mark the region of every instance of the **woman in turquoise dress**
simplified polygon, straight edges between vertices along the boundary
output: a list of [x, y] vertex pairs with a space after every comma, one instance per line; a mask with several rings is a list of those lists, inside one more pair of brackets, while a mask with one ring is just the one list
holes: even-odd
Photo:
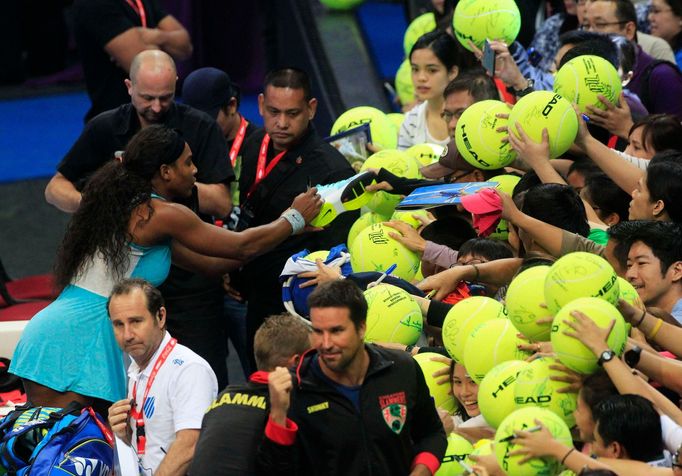
[[141, 277], [158, 286], [166, 278], [172, 257], [174, 263], [194, 271], [223, 272], [239, 266], [245, 261], [274, 247], [315, 217], [323, 203], [314, 188], [296, 197], [291, 208], [270, 224], [236, 233], [202, 222], [190, 209], [171, 201], [191, 196], [196, 170], [189, 147], [176, 131], [159, 126], [148, 126], [133, 137], [127, 147], [122, 160], [112, 160], [94, 174], [83, 191], [81, 205], [69, 224], [58, 253], [55, 274], [57, 285], [64, 289], [55, 301], [31, 319], [21, 337], [12, 360], [10, 371], [23, 379], [29, 403], [38, 406], [64, 407], [74, 400], [87, 405], [94, 404], [101, 408], [126, 396], [123, 356], [114, 338], [107, 310], [107, 301], [114, 284], [124, 277]]

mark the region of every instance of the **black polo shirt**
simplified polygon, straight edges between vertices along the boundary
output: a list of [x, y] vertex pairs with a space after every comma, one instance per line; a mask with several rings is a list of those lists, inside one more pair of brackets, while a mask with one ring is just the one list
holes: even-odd
[[[242, 148], [242, 168], [240, 178], [240, 203], [243, 215], [245, 206], [255, 215], [250, 226], [257, 226], [269, 223], [277, 219], [290, 206], [297, 195], [306, 191], [308, 185], [329, 184], [351, 177], [355, 172], [343, 155], [321, 138], [311, 126], [298, 143], [290, 148], [270, 174], [261, 181], [252, 195], [247, 200], [247, 194], [255, 178], [259, 151], [265, 131], [261, 129], [252, 134]], [[245, 265], [242, 272], [240, 287], [249, 298], [249, 316], [257, 322], [268, 315], [283, 311], [281, 288], [278, 279], [286, 260], [293, 254], [307, 248], [311, 251], [326, 249], [345, 242], [350, 228], [360, 213], [356, 211], [341, 214], [323, 231], [291, 236], [272, 250], [256, 258]], [[268, 163], [277, 154], [270, 142], [267, 154]]]
[[[105, 163], [114, 158], [115, 152], [124, 150], [128, 142], [140, 129], [140, 122], [134, 107], [129, 103], [99, 115], [87, 123], [82, 133], [58, 166], [58, 171], [81, 190], [89, 176]], [[235, 178], [228, 156], [227, 144], [216, 122], [206, 114], [183, 104], [174, 103], [168, 111], [163, 124], [180, 131], [192, 150], [194, 162], [198, 170], [197, 181], [204, 184], [228, 183]]]
[[[73, 7], [74, 35], [82, 62], [87, 89], [92, 105], [85, 117], [86, 122], [100, 113], [127, 103], [130, 99], [123, 81], [128, 77], [127, 72], [114, 62], [104, 48], [112, 39], [132, 28], [142, 27], [141, 16], [124, 0], [75, 0]], [[162, 19], [168, 15], [157, 0], [142, 0], [148, 28], [155, 28]], [[136, 0], [131, 1], [136, 6]]]

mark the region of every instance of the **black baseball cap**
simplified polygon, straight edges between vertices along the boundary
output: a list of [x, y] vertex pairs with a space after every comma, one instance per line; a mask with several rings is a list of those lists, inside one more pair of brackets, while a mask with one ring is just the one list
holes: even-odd
[[226, 104], [233, 96], [239, 100], [239, 90], [226, 73], [216, 68], [210, 67], [205, 67], [197, 70], [188, 75], [184, 82], [182, 89], [182, 99], [185, 104], [205, 112], [215, 119], [217, 118], [220, 108]]

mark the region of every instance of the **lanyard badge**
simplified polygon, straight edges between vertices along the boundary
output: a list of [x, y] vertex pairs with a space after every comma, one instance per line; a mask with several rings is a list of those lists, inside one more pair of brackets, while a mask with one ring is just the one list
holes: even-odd
[[138, 455], [144, 455], [146, 446], [146, 437], [144, 417], [144, 408], [149, 392], [158, 372], [175, 346], [177, 342], [176, 338], [171, 338], [164, 348], [154, 364], [153, 368], [148, 380], [143, 396], [141, 405], [138, 408], [136, 399], [137, 389], [137, 382], [133, 385], [132, 398], [135, 403], [136, 407], [131, 410], [131, 417], [135, 421], [136, 433], [136, 446]]

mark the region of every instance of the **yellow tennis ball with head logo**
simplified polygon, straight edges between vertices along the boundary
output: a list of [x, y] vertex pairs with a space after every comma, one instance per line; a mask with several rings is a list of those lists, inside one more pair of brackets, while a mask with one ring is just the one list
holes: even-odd
[[519, 463], [525, 457], [521, 455], [511, 456], [511, 452], [521, 449], [521, 445], [513, 444], [513, 436], [520, 431], [529, 431], [537, 426], [536, 420], [540, 421], [549, 431], [555, 439], [567, 446], [572, 446], [572, 438], [569, 428], [563, 420], [549, 410], [535, 407], [529, 407], [516, 410], [504, 419], [496, 431], [494, 452], [499, 465], [505, 473], [511, 476], [537, 476], [554, 475], [558, 473], [560, 468], [560, 462], [553, 458], [534, 458], [523, 464]]
[[498, 169], [506, 166], [514, 161], [516, 154], [508, 142], [501, 142], [507, 136], [507, 132], [498, 132], [496, 129], [507, 126], [507, 119], [495, 117], [499, 114], [509, 114], [511, 110], [504, 102], [493, 100], [483, 100], [475, 103], [465, 109], [457, 123], [455, 134], [455, 142], [460, 155], [471, 165], [480, 169]]
[[546, 128], [548, 132], [550, 151], [550, 158], [557, 158], [568, 150], [575, 140], [578, 130], [578, 120], [571, 103], [559, 94], [549, 91], [534, 91], [520, 99], [513, 107], [508, 120], [509, 133], [518, 136], [517, 124], [519, 124], [532, 141], [542, 143], [542, 131]]
[[566, 376], [563, 372], [549, 368], [552, 365], [561, 363], [556, 359], [551, 357], [542, 357], [533, 361], [519, 373], [514, 390], [515, 401], [518, 408], [533, 407], [547, 408], [561, 418], [571, 429], [575, 424], [574, 412], [577, 406], [577, 394], [569, 392], [559, 394], [558, 390], [567, 386], [565, 382], [556, 381], [551, 379], [552, 376]]
[[389, 233], [400, 233], [396, 230], [388, 227], [381, 223], [377, 223], [362, 230], [354, 240], [350, 247], [351, 259], [351, 265], [354, 272], [366, 272], [370, 271], [383, 272], [394, 264], [398, 265], [391, 275], [410, 281], [415, 276], [420, 264], [419, 256], [391, 237]]
[[475, 46], [482, 50], [486, 39], [495, 40], [501, 40], [511, 45], [518, 35], [521, 27], [521, 17], [520, 12], [514, 0], [460, 0], [457, 4], [453, 18], [453, 29], [456, 37], [465, 48], [471, 51], [468, 41], [474, 42]]
[[515, 399], [514, 390], [519, 373], [527, 367], [530, 363], [520, 360], [511, 360], [499, 364], [492, 368], [485, 376], [479, 385], [478, 398], [479, 409], [487, 423], [494, 428], [497, 428], [502, 421], [512, 412], [517, 409]]
[[607, 345], [619, 356], [623, 353], [627, 337], [625, 321], [617, 308], [603, 299], [587, 297], [573, 300], [562, 308], [557, 314], [552, 325], [551, 340], [553, 349], [559, 359], [566, 367], [583, 374], [591, 374], [598, 369], [598, 357], [579, 340], [571, 336], [565, 335], [565, 331], [573, 331], [566, 322], [575, 320], [571, 314], [574, 311], [580, 311], [590, 318], [599, 327], [606, 330], [613, 320], [615, 323], [607, 339]]
[[391, 124], [382, 111], [373, 107], [365, 106], [359, 106], [348, 110], [339, 116], [332, 126], [331, 136], [359, 126], [366, 123], [370, 124], [370, 132], [373, 143], [383, 148], [395, 148], [397, 145], [397, 137]]
[[509, 285], [505, 299], [505, 303], [509, 318], [514, 325], [524, 336], [533, 341], [538, 342], [549, 340], [551, 324], [537, 324], [538, 319], [545, 318], [551, 315], [547, 308], [540, 306], [545, 303], [544, 288], [545, 280], [550, 268], [549, 266], [535, 266], [525, 270], [516, 276]]
[[511, 360], [522, 360], [528, 357], [528, 353], [517, 348], [523, 342], [517, 335], [518, 331], [508, 319], [495, 319], [484, 322], [471, 331], [464, 348], [464, 362], [467, 372], [474, 381], [480, 384], [483, 379], [490, 369], [503, 362]]
[[503, 305], [497, 301], [488, 297], [480, 296], [474, 296], [462, 300], [456, 303], [448, 312], [442, 326], [442, 338], [445, 347], [451, 357], [459, 362], [463, 362], [465, 344], [472, 330], [480, 324], [489, 320], [505, 317], [505, 310]]
[[389, 284], [382, 283], [363, 292], [368, 306], [365, 340], [367, 342], [389, 342], [407, 345], [414, 345], [421, 334], [423, 326], [423, 318], [419, 305], [407, 292], [400, 288]]
[[460, 476], [466, 473], [466, 469], [459, 463], [466, 459], [474, 450], [472, 444], [463, 437], [452, 432], [447, 439], [448, 444], [440, 467], [434, 476]]
[[452, 394], [452, 388], [449, 379], [446, 383], [440, 384], [435, 381], [438, 380], [432, 376], [436, 371], [449, 371], [449, 365], [440, 360], [431, 360], [434, 358], [443, 358], [440, 354], [429, 352], [423, 352], [414, 356], [422, 371], [431, 396], [432, 396], [436, 407], [443, 409], [451, 414], [455, 411], [456, 405], [455, 400]]
[[405, 118], [405, 115], [401, 113], [390, 113], [385, 115], [393, 127], [395, 135], [397, 137], [402, 124]]
[[613, 305], [617, 305], [619, 294], [619, 286], [616, 273], [611, 265], [603, 258], [595, 254], [584, 252], [574, 252], [563, 256], [553, 264], [547, 274], [544, 287], [545, 301], [550, 313], [554, 315], [565, 305], [577, 298], [586, 297], [597, 297], [605, 300]]
[[601, 57], [593, 55], [581, 55], [565, 63], [556, 74], [554, 81], [554, 91], [573, 103], [577, 104], [581, 112], [589, 113], [587, 106], [592, 106], [603, 110], [607, 109], [597, 97], [602, 94], [611, 104], [617, 105], [622, 89], [621, 78], [616, 69], [610, 62]]

